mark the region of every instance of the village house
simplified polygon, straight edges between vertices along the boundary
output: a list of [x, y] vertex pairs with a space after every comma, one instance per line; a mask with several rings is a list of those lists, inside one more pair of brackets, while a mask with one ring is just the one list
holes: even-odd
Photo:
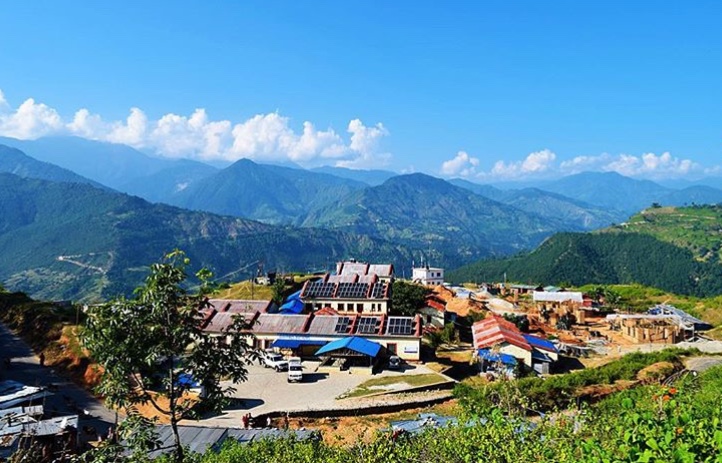
[[414, 267], [412, 270], [412, 281], [427, 286], [438, 286], [444, 284], [444, 269], [440, 268], [425, 266], [420, 267]]
[[499, 365], [503, 365], [504, 372], [510, 376], [516, 368], [523, 367], [544, 374], [549, 373], [554, 362], [558, 361], [558, 350], [552, 342], [533, 335], [522, 333], [514, 324], [495, 314], [489, 314], [486, 318], [472, 325], [472, 333], [473, 343], [482, 373], [492, 370], [498, 371]]
[[394, 270], [392, 265], [379, 265], [355, 262], [340, 262], [337, 266], [337, 273], [332, 275], [328, 274], [317, 280], [310, 280], [305, 283], [300, 294], [300, 299], [307, 311], [316, 311], [327, 307], [344, 314], [388, 314], [391, 295], [391, 287], [394, 277]]

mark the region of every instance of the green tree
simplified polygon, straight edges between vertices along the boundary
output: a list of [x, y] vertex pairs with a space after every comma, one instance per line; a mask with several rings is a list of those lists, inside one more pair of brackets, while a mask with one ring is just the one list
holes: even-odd
[[424, 306], [426, 297], [430, 294], [431, 290], [421, 285], [400, 280], [395, 280], [392, 285], [391, 304], [391, 312], [406, 315], [413, 315]]
[[[247, 333], [248, 323], [238, 316], [220, 337], [212, 336], [202, 329], [203, 309], [208, 307], [207, 293], [210, 289], [210, 272], [201, 269], [195, 276], [202, 282], [198, 293], [189, 293], [184, 286], [187, 276], [186, 270], [190, 262], [183, 252], [176, 250], [151, 266], [150, 273], [143, 285], [137, 288], [132, 299], [119, 298], [110, 302], [90, 309], [82, 339], [91, 356], [104, 370], [98, 390], [111, 405], [131, 411], [137, 403], [149, 403], [160, 413], [168, 417], [175, 439], [174, 459], [178, 462], [183, 461], [184, 453], [178, 431], [178, 421], [192, 416], [195, 406], [201, 406], [206, 409], [220, 410], [225, 402], [225, 395], [233, 390], [220, 385], [221, 379], [229, 379], [236, 383], [247, 379], [247, 365], [256, 358], [256, 353], [252, 348], [251, 335]], [[186, 394], [193, 385], [181, 375], [188, 375], [201, 386], [201, 393], [197, 403]], [[159, 402], [158, 397], [164, 397], [167, 401]]]
[[274, 282], [272, 286], [272, 301], [280, 305], [283, 303], [285, 287], [285, 282], [283, 277], [277, 277]]

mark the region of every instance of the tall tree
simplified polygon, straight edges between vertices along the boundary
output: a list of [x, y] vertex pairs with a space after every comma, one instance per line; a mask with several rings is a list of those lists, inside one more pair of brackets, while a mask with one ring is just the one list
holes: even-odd
[[401, 280], [395, 280], [392, 285], [391, 302], [391, 309], [393, 313], [405, 315], [413, 315], [424, 306], [426, 298], [431, 292], [429, 288], [415, 283], [411, 283]]
[[[178, 431], [178, 422], [191, 416], [195, 406], [218, 410], [223, 406], [225, 395], [233, 390], [229, 387], [225, 388], [220, 384], [222, 378], [238, 382], [247, 380], [247, 365], [256, 358], [248, 331], [248, 322], [239, 316], [221, 337], [212, 336], [203, 330], [203, 311], [209, 307], [206, 295], [210, 288], [210, 272], [201, 269], [196, 275], [202, 283], [198, 292], [189, 292], [185, 287], [189, 260], [182, 251], [176, 250], [151, 266], [150, 272], [143, 285], [137, 288], [132, 299], [120, 298], [90, 309], [82, 339], [91, 356], [104, 369], [99, 391], [109, 403], [120, 408], [131, 409], [138, 403], [149, 403], [160, 413], [168, 417], [175, 439], [175, 461], [182, 461], [184, 454]], [[198, 383], [202, 391], [199, 398], [191, 397], [187, 392]]]

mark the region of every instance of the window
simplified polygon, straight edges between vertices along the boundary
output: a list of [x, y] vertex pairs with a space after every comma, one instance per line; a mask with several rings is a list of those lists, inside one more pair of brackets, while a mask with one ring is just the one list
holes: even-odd
[[345, 304], [343, 303], [339, 303], [338, 306], [338, 310], [341, 311], [345, 311]]
[[397, 352], [397, 343], [388, 343], [386, 347], [387, 347], [387, 349], [390, 353], [395, 355]]
[[356, 309], [358, 313], [362, 313], [363, 311], [363, 304], [361, 303], [357, 303], [356, 305]]

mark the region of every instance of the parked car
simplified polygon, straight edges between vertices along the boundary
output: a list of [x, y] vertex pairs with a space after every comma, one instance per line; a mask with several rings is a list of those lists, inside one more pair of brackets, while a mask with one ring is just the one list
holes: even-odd
[[264, 353], [263, 359], [263, 363], [264, 367], [269, 368], [273, 368], [278, 372], [287, 370], [289, 366], [289, 363], [281, 354], [268, 351]]
[[389, 357], [388, 366], [389, 370], [400, 370], [402, 367], [402, 361], [400, 357], [394, 355]]
[[298, 357], [293, 357], [289, 359], [288, 365], [288, 375], [287, 382], [303, 382], [303, 369], [301, 359]]

